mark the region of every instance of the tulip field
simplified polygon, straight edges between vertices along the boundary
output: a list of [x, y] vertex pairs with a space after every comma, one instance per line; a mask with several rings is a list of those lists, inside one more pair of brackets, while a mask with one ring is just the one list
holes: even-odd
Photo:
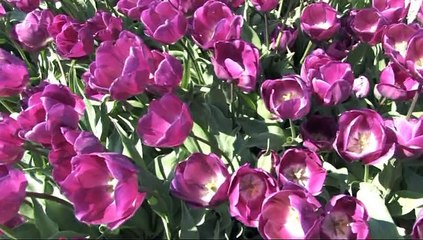
[[0, 239], [323, 239], [423, 239], [423, 78], [423, 0], [0, 0]]

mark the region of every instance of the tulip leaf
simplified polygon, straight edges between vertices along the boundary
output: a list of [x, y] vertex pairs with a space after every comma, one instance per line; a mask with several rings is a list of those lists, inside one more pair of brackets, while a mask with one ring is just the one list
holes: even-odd
[[60, 231], [62, 232], [57, 232], [57, 233], [49, 237], [49, 239], [81, 239], [87, 237], [86, 233], [85, 235], [78, 232], [70, 231]]
[[63, 205], [52, 201], [46, 201], [45, 211], [49, 218], [53, 221], [58, 225], [59, 229], [65, 229], [71, 231], [82, 233], [88, 233], [91, 229], [86, 225], [80, 222], [76, 219], [72, 208]]
[[423, 206], [423, 193], [419, 193], [410, 191], [403, 190], [395, 193], [391, 199], [389, 205], [388, 203], [388, 208], [389, 208], [392, 215], [395, 216], [401, 216], [407, 214], [415, 209]]
[[57, 223], [56, 223], [49, 218], [36, 198], [32, 198], [32, 200], [34, 208], [34, 212], [35, 224], [37, 228], [40, 232], [40, 237], [43, 238], [47, 238], [52, 236], [58, 232], [59, 230]]
[[261, 49], [262, 44], [260, 39], [258, 35], [254, 29], [247, 24], [244, 24], [242, 28], [242, 33], [241, 38], [246, 41], [251, 43], [256, 47], [259, 49]]
[[13, 229], [3, 229], [3, 227], [0, 228], [2, 230], [7, 230], [7, 232], [10, 236], [5, 235], [7, 236], [3, 237], [0, 233], [0, 239], [12, 239], [12, 238], [11, 235], [17, 239], [39, 239], [40, 237], [40, 233], [35, 224], [29, 223], [25, 223]]
[[368, 212], [370, 219], [369, 223], [370, 231], [370, 235], [372, 239], [382, 238], [387, 239], [402, 239], [398, 232], [395, 224], [385, 204], [385, 201], [381, 198], [380, 193], [375, 186], [369, 183], [362, 182], [360, 185], [360, 189], [357, 193], [357, 199], [361, 201], [365, 206]]
[[271, 173], [271, 171], [273, 167], [272, 154], [270, 153], [265, 153], [260, 156], [257, 161], [257, 168], [260, 168], [269, 173]]
[[180, 238], [183, 239], [199, 239], [199, 233], [197, 227], [191, 214], [189, 210], [184, 202], [181, 202], [182, 211], [181, 222]]

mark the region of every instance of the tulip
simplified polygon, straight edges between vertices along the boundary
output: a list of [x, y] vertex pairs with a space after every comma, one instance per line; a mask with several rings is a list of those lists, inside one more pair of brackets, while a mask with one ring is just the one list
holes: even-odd
[[303, 141], [303, 146], [307, 148], [311, 151], [323, 151], [332, 149], [332, 145], [335, 139], [337, 130], [337, 123], [335, 119], [331, 117], [316, 115], [312, 115], [305, 121], [301, 124], [300, 129], [301, 134]]
[[300, 119], [309, 113], [311, 106], [311, 95], [310, 90], [298, 75], [287, 75], [279, 79], [264, 81], [261, 87], [261, 95], [268, 110], [279, 118], [284, 119]]
[[2, 17], [6, 15], [6, 12], [2, 4], [0, 2], [0, 17]]
[[259, 11], [263, 12], [267, 12], [272, 10], [276, 8], [278, 5], [279, 1], [277, 0], [251, 0], [251, 2], [255, 8]]
[[412, 229], [411, 238], [414, 240], [422, 239], [423, 237], [423, 212], [421, 209], [419, 213], [419, 214], [414, 224]]
[[154, 100], [150, 103], [147, 114], [144, 115], [138, 122], [137, 132], [144, 144], [153, 147], [166, 147], [166, 148], [179, 146], [185, 141], [192, 129], [193, 125], [193, 121], [189, 110], [187, 104], [183, 103], [178, 97], [172, 94], [167, 94], [158, 99]]
[[357, 11], [351, 23], [352, 24], [352, 28], [356, 35], [361, 41], [369, 43], [371, 45], [375, 45], [381, 42], [382, 38], [383, 32], [387, 23], [385, 19], [376, 9], [371, 8], [362, 9]]
[[311, 83], [314, 78], [319, 75], [319, 71], [320, 67], [333, 60], [323, 49], [316, 49], [310, 54], [306, 57], [303, 64], [302, 63], [301, 72], [301, 77], [306, 83], [306, 85], [311, 87]]
[[238, 169], [231, 177], [229, 188], [229, 211], [232, 217], [234, 217], [243, 224], [249, 227], [257, 227], [262, 204], [265, 198], [277, 190], [277, 184], [273, 178], [266, 172], [260, 169], [252, 168], [247, 164], [245, 164]]
[[419, 83], [408, 75], [400, 66], [396, 64], [391, 62], [388, 66], [383, 69], [380, 75], [380, 82], [376, 86], [376, 90], [384, 97], [394, 100], [408, 100], [412, 99], [418, 89]]
[[319, 213], [320, 203], [312, 196], [300, 190], [283, 190], [274, 193], [267, 197], [264, 201], [261, 213], [260, 215], [258, 229], [261, 236], [265, 239], [303, 239], [307, 237], [314, 223], [318, 219]]
[[354, 80], [354, 75], [351, 68], [350, 64], [340, 62], [332, 61], [327, 63], [319, 68], [319, 73], [316, 77], [312, 79], [312, 84], [313, 90], [316, 94], [319, 100], [323, 102], [323, 104], [328, 105], [336, 105], [343, 102], [348, 99], [351, 93]]
[[23, 145], [24, 141], [17, 135], [20, 129], [17, 121], [3, 113], [0, 113], [0, 165], [9, 165], [18, 162], [22, 158], [24, 151]]
[[6, 0], [10, 3], [15, 7], [22, 11], [26, 13], [28, 13], [38, 8], [40, 4], [40, 0]]
[[396, 154], [399, 157], [406, 158], [419, 157], [423, 152], [423, 118], [406, 120], [408, 119], [401, 117], [397, 117], [390, 120], [386, 121], [386, 125], [395, 132], [396, 136], [396, 143], [397, 150]]
[[419, 82], [423, 82], [423, 48], [421, 47], [423, 43], [423, 31], [419, 31], [409, 40], [405, 58], [405, 63], [407, 68]]
[[418, 12], [417, 16], [417, 20], [421, 23], [423, 23], [423, 4], [422, 4]]
[[40, 92], [35, 93], [29, 98], [28, 107], [19, 114], [17, 120], [21, 128], [20, 134], [24, 139], [46, 145], [51, 145], [52, 137], [60, 132], [60, 127], [66, 127], [70, 129], [77, 129], [79, 120], [84, 113], [85, 107], [82, 99], [79, 97], [71, 93], [67, 87], [61, 85], [49, 84]]
[[194, 153], [184, 161], [178, 164], [175, 170], [175, 175], [171, 183], [171, 191], [172, 195], [185, 201], [194, 206], [203, 207], [210, 207], [215, 206], [226, 200], [228, 187], [229, 173], [225, 165], [219, 157], [212, 153], [207, 155], [200, 153]]
[[341, 60], [348, 56], [349, 52], [353, 49], [357, 42], [353, 39], [351, 35], [344, 33], [341, 39], [333, 41], [329, 46], [326, 51], [328, 55], [332, 58], [337, 60]]
[[[208, 2], [208, 0], [168, 0], [169, 2], [179, 10], [187, 15], [191, 15], [199, 8]], [[223, 1], [221, 2], [225, 2], [227, 1]]]
[[29, 80], [29, 74], [27, 69], [23, 61], [16, 57], [12, 55], [8, 52], [0, 48], [0, 97], [9, 97], [21, 93], [25, 87]]
[[363, 98], [367, 96], [370, 90], [370, 83], [367, 77], [363, 76], [359, 76], [359, 77], [354, 79], [353, 83], [353, 87], [352, 89], [354, 93], [354, 95], [358, 98]]
[[16, 169], [6, 166], [0, 166], [0, 189], [2, 189], [2, 193], [0, 196], [0, 206], [1, 204], [0, 213], [0, 225], [6, 225], [17, 218], [19, 209], [25, 198], [26, 193], [25, 192], [27, 185], [27, 181], [24, 174], [21, 170]]
[[61, 14], [54, 16], [54, 17], [51, 23], [48, 27], [48, 29], [47, 29], [51, 37], [54, 38], [60, 33], [61, 33], [62, 29], [63, 26], [68, 23], [76, 23], [76, 21], [70, 17], [66, 15], [62, 14]]
[[322, 41], [327, 40], [331, 38], [336, 34], [340, 27], [340, 22], [337, 16], [337, 11], [328, 4], [323, 2], [311, 4], [305, 8], [301, 16], [301, 29], [311, 38], [318, 41]]
[[321, 191], [326, 177], [326, 170], [323, 168], [321, 159], [316, 153], [306, 149], [292, 148], [285, 151], [276, 164], [276, 173], [277, 173], [279, 182], [283, 185], [294, 184], [304, 188], [310, 193], [314, 195], [318, 195]]
[[161, 42], [165, 44], [173, 44], [175, 43], [184, 36], [187, 26], [187, 21], [184, 16], [182, 12], [178, 11], [171, 3], [166, 1], [150, 4], [149, 8], [145, 10], [141, 13], [141, 20], [145, 27], [145, 34], [149, 36], [155, 40]]
[[321, 220], [315, 224], [309, 236], [313, 239], [368, 239], [370, 232], [368, 224], [369, 218], [367, 211], [363, 203], [357, 199], [353, 197], [341, 194], [335, 196], [330, 199], [325, 208], [325, 213]]
[[54, 141], [52, 141], [52, 150], [49, 152], [48, 159], [53, 168], [52, 173], [52, 177], [57, 183], [61, 184], [71, 172], [72, 167], [71, 164], [71, 159], [78, 154], [86, 154], [98, 152], [103, 152], [104, 148], [99, 141], [92, 133], [83, 131], [76, 130], [72, 130], [65, 128], [61, 128], [61, 132], [54, 136]]
[[34, 10], [26, 15], [26, 16], [22, 23], [15, 25], [12, 31], [12, 34], [17, 41], [27, 50], [32, 52], [37, 51], [45, 47], [50, 40], [50, 36], [48, 32], [48, 27], [51, 23], [54, 17], [52, 13], [48, 10]]
[[242, 16], [233, 14], [230, 8], [221, 2], [212, 0], [207, 2], [195, 11], [192, 21], [192, 33], [191, 35], [194, 40], [201, 48], [206, 49], [212, 48], [217, 41], [222, 41], [235, 39], [239, 39], [241, 34], [241, 28], [243, 24]]
[[217, 77], [229, 81], [234, 81], [241, 90], [246, 92], [250, 92], [255, 90], [257, 76], [259, 71], [259, 50], [252, 45], [242, 40], [236, 40], [232, 41], [223, 41], [215, 43], [215, 49], [213, 57], [211, 59], [214, 69], [214, 71]]
[[144, 200], [146, 193], [138, 191], [138, 180], [136, 167], [132, 164], [130, 159], [120, 154], [114, 153], [92, 153], [90, 154], [80, 154], [72, 158], [71, 162], [72, 168], [71, 172], [61, 185], [64, 195], [73, 203], [76, 218], [80, 221], [89, 224], [106, 224], [108, 228], [112, 230], [118, 228], [120, 225], [133, 216]]
[[96, 12], [95, 16], [91, 18], [87, 21], [87, 27], [94, 33], [94, 37], [100, 41], [114, 40], [118, 38], [119, 35], [122, 30], [122, 19], [112, 16], [109, 12], [99, 11], [97, 12]]
[[387, 127], [386, 127], [382, 118], [378, 113], [373, 110], [367, 109], [362, 110], [352, 110], [342, 113], [338, 121], [339, 129], [334, 144], [334, 148], [343, 159], [349, 161], [362, 161], [363, 164], [368, 164], [372, 165], [386, 162], [393, 156], [395, 148], [395, 134]]
[[410, 4], [409, 0], [408, 2], [403, 0], [373, 0], [372, 3], [373, 8], [377, 9], [387, 20], [389, 24], [401, 22], [407, 15]]
[[138, 21], [141, 17], [141, 13], [149, 7], [149, 5], [156, 1], [157, 0], [119, 0], [117, 3], [117, 9], [125, 15], [134, 20]]
[[416, 25], [408, 25], [402, 23], [398, 24], [395, 24], [388, 26], [384, 34], [383, 41], [383, 46], [385, 53], [390, 56], [392, 60], [399, 64], [404, 65], [405, 63], [405, 57], [407, 49], [408, 42], [414, 34], [418, 31], [419, 27]]
[[[283, 52], [287, 51], [285, 50], [292, 47], [296, 40], [298, 35], [298, 33], [297, 29], [296, 29], [289, 27], [284, 28], [281, 24], [278, 24], [271, 34], [271, 43], [270, 47], [273, 49], [277, 49], [282, 52]], [[277, 47], [276, 45], [278, 42], [279, 34], [280, 35], [279, 44]]]
[[229, 5], [233, 7], [234, 8], [238, 8], [245, 4], [245, 0], [226, 0], [225, 2]]

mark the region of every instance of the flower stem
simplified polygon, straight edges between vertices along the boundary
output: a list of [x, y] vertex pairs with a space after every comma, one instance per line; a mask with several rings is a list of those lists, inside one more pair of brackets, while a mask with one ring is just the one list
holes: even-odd
[[269, 31], [268, 18], [267, 13], [264, 13], [265, 30], [265, 38], [266, 48], [269, 49], [269, 43], [270, 45], [269, 41], [270, 43], [269, 38]]
[[308, 53], [312, 47], [313, 45], [312, 41], [310, 40], [308, 43], [308, 44], [300, 61], [301, 65], [303, 63], [308, 54]]
[[416, 91], [411, 104], [408, 110], [406, 117], [406, 118], [408, 121], [411, 117], [417, 103], [419, 96], [421, 92], [423, 83], [421, 82], [418, 87]]
[[26, 196], [29, 197], [31, 197], [41, 199], [52, 201], [68, 207], [71, 208], [73, 208], [72, 204], [67, 201], [64, 200], [49, 194], [33, 192], [26, 192]]
[[290, 128], [292, 140], [294, 141], [295, 138], [296, 140], [296, 134], [293, 121], [290, 119], [289, 120]]
[[185, 43], [183, 41], [180, 42], [180, 45], [187, 51], [189, 59], [190, 57], [191, 59], [191, 60], [197, 73], [199, 79], [201, 84], [205, 85], [205, 81], [202, 74], [200, 67], [198, 64], [198, 61], [196, 61], [195, 57], [192, 50], [192, 46], [189, 46], [189, 47], [185, 45], [186, 42], [187, 43], [188, 46], [189, 41], [188, 39], [187, 39]]
[[364, 182], [368, 182], [369, 178], [369, 165], [364, 165], [364, 175], [363, 180]]
[[279, 2], [279, 6], [277, 11], [277, 15], [279, 19], [281, 17], [281, 13], [284, 1], [285, 0], [280, 0]]
[[1, 105], [8, 111], [11, 113], [15, 112], [12, 107], [8, 105], [6, 101], [2, 100], [0, 100]]

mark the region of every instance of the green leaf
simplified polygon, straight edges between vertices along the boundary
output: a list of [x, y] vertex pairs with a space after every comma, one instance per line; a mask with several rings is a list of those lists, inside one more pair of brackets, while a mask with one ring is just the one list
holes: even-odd
[[50, 237], [49, 239], [64, 239], [62, 238], [69, 239], [79, 239], [84, 238], [89, 235], [85, 234], [86, 235], [77, 232], [71, 231], [60, 231], [62, 232], [58, 232]]
[[388, 205], [390, 211], [393, 216], [400, 216], [405, 215], [412, 211], [416, 208], [421, 207], [423, 206], [423, 193], [412, 192], [410, 191], [403, 190], [395, 193], [391, 199]]
[[258, 158], [257, 163], [257, 168], [260, 168], [270, 173], [273, 167], [272, 153], [268, 152], [270, 153], [263, 154]]
[[73, 209], [68, 206], [65, 206], [56, 202], [52, 201], [46, 201], [45, 213], [49, 216], [49, 218], [57, 224], [60, 230], [66, 230], [70, 231], [79, 232], [80, 234], [84, 233], [88, 233], [90, 230], [88, 226], [87, 225], [80, 222], [76, 219]]
[[[17, 239], [39, 239], [40, 237], [40, 233], [36, 226], [34, 224], [30, 223], [25, 223], [9, 231], [9, 234], [11, 234]], [[0, 239], [3, 239], [3, 237], [0, 234]], [[5, 239], [11, 239], [11, 237], [7, 237], [9, 238], [4, 238]]]
[[244, 24], [242, 29], [242, 33], [241, 38], [251, 43], [257, 47], [259, 49], [261, 49], [262, 44], [260, 39], [258, 35], [255, 30], [248, 25], [249, 24]]
[[180, 238], [183, 239], [199, 239], [199, 233], [193, 218], [190, 213], [190, 212], [184, 202], [181, 202], [182, 213], [181, 222]]
[[41, 238], [47, 238], [54, 235], [55, 234], [59, 231], [58, 225], [47, 216], [38, 200], [34, 198], [31, 198], [34, 206], [34, 212], [35, 224], [38, 229], [40, 233]]

